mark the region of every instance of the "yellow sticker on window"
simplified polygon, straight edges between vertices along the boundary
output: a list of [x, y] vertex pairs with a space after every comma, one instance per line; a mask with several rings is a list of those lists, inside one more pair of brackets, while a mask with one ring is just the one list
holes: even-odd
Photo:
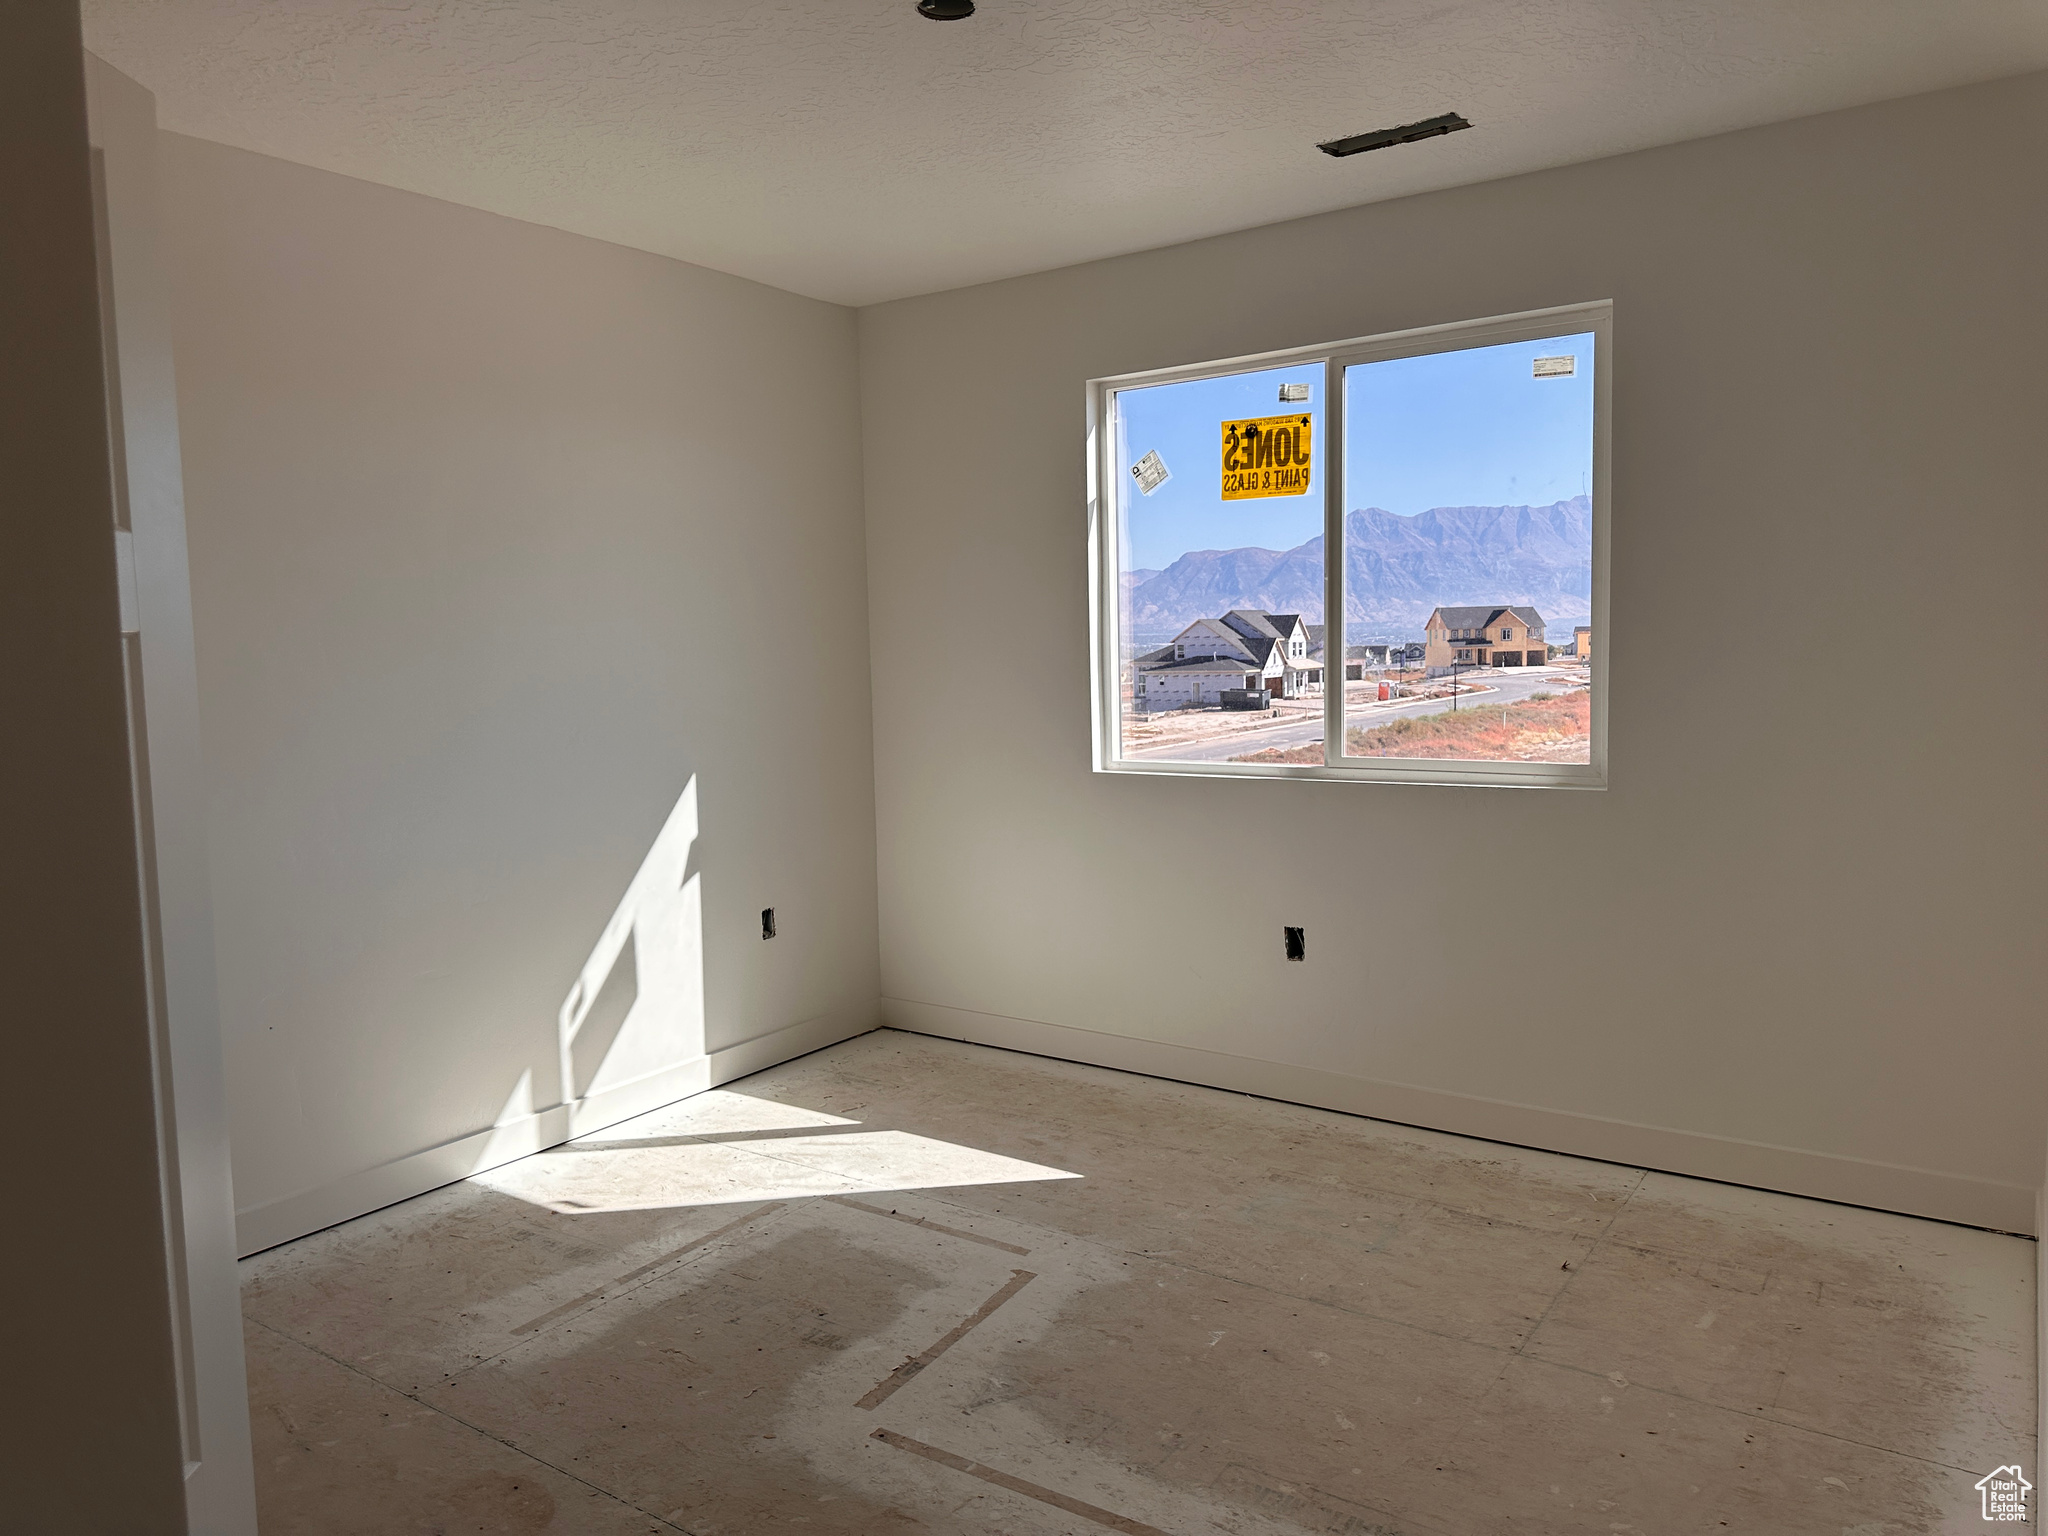
[[1304, 494], [1308, 491], [1312, 450], [1312, 416], [1290, 415], [1221, 422], [1222, 459], [1221, 496], [1224, 501]]

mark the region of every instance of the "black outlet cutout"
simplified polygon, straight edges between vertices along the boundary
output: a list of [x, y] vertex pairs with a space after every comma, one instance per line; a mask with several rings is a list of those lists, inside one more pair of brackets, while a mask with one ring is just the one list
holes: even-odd
[[777, 934], [775, 910], [771, 907], [761, 911], [761, 936], [763, 940], [773, 939]]
[[1305, 961], [1305, 929], [1301, 927], [1283, 927], [1285, 958], [1289, 961]]

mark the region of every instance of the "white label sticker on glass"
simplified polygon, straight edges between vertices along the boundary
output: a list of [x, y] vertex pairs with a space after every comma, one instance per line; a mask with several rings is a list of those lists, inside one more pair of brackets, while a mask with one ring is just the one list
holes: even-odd
[[1283, 383], [1279, 388], [1278, 398], [1281, 403], [1306, 403], [1310, 396], [1310, 386], [1306, 383]]
[[1155, 449], [1148, 452], [1136, 463], [1131, 466], [1131, 472], [1143, 494], [1149, 495], [1170, 478], [1170, 473]]
[[1576, 356], [1536, 357], [1533, 362], [1533, 377], [1538, 378], [1571, 377], [1575, 375]]

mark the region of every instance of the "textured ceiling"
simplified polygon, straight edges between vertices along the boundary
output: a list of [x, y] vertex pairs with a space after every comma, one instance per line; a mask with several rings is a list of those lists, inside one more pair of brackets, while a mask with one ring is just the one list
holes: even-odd
[[[856, 304], [965, 284], [1890, 97], [2048, 67], [2048, 4], [2040, 0], [984, 0], [975, 19], [934, 24], [898, 0], [83, 0], [89, 46], [157, 92], [162, 124], [177, 131], [672, 256], [816, 296]], [[1459, 111], [1475, 130], [1339, 161], [1315, 152], [1315, 141]]]

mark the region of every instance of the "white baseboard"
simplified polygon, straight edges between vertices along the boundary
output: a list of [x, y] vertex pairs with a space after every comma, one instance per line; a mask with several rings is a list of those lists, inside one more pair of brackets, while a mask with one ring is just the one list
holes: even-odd
[[882, 999], [883, 1018], [890, 1027], [1122, 1070], [1548, 1151], [2009, 1232], [2037, 1232], [2037, 1191], [2028, 1187], [1698, 1133], [1674, 1130], [1376, 1080], [1131, 1037], [902, 999]]
[[878, 1004], [870, 1003], [804, 1021], [672, 1066], [570, 1103], [557, 1105], [236, 1213], [238, 1251], [243, 1257], [495, 1167], [876, 1028], [880, 1021]]

